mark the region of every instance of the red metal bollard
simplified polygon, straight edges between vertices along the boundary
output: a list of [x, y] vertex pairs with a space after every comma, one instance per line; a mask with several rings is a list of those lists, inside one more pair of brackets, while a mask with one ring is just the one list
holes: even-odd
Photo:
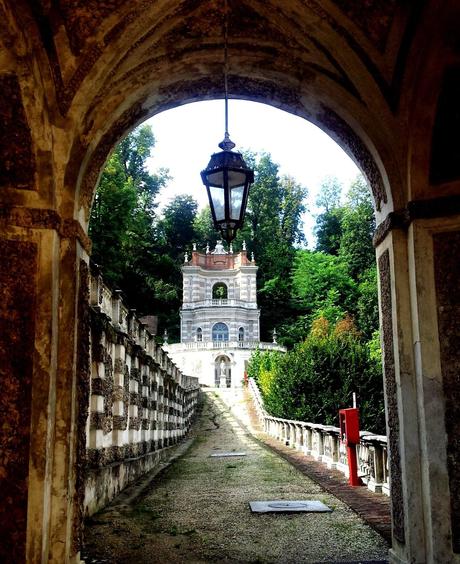
[[356, 446], [360, 441], [359, 426], [359, 410], [356, 408], [345, 409], [339, 410], [339, 418], [340, 424], [341, 440], [347, 447], [347, 454], [349, 470], [349, 484], [352, 486], [358, 486], [362, 485], [362, 482], [358, 475], [357, 457]]

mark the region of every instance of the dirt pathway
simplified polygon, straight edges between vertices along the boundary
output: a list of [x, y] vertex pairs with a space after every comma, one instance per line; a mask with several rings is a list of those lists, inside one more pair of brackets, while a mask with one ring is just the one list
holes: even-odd
[[[327, 493], [284, 460], [264, 447], [244, 430], [221, 402], [211, 391], [207, 395], [202, 416], [195, 426], [193, 445], [180, 459], [153, 480], [135, 503], [128, 504], [117, 501], [91, 519], [86, 526], [86, 548], [83, 556], [87, 564], [106, 563], [150, 563], [269, 562], [273, 563], [360, 562], [386, 559], [388, 548], [384, 540], [338, 499]], [[270, 499], [297, 500], [318, 499], [333, 509], [331, 514], [251, 514], [248, 501]], [[246, 452], [248, 456], [231, 458], [211, 458], [210, 455], [220, 451]]]

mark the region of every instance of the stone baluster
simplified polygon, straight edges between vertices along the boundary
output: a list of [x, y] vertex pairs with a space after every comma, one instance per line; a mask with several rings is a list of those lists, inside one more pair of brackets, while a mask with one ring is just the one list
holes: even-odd
[[314, 449], [312, 454], [316, 460], [320, 461], [323, 459], [324, 449], [322, 429], [322, 425], [317, 425], [313, 428], [314, 444]]
[[272, 436], [274, 435], [273, 426], [273, 422], [269, 417], [265, 417], [264, 420], [265, 429], [266, 433], [270, 436]]
[[152, 379], [151, 383], [152, 389], [152, 399], [151, 422], [152, 436], [153, 444], [156, 451], [158, 448], [158, 366], [154, 361], [152, 371]]
[[297, 434], [297, 426], [295, 422], [291, 422], [290, 424], [289, 422], [289, 430], [291, 439], [289, 443], [292, 448], [297, 448], [297, 443], [298, 439]]
[[145, 444], [149, 441], [150, 437], [149, 425], [150, 421], [150, 402], [149, 369], [148, 365], [144, 364], [142, 366], [140, 379], [141, 377], [141, 407], [142, 411], [141, 418], [141, 441]]
[[309, 456], [312, 452], [312, 430], [310, 425], [307, 423], [304, 427], [304, 432], [305, 436], [304, 443], [304, 453]]
[[389, 471], [388, 448], [386, 444], [383, 450], [383, 472], [382, 493], [383, 493], [389, 496], [390, 494]]
[[112, 292], [112, 316], [111, 314], [112, 322], [114, 327], [119, 330], [121, 329], [122, 315], [121, 309], [122, 305], [121, 295], [122, 291], [117, 289]]
[[290, 443], [291, 436], [290, 431], [290, 424], [286, 421], [283, 422], [284, 428], [284, 444], [289, 447]]
[[339, 457], [339, 430], [335, 428], [326, 431], [326, 436], [328, 443], [328, 452], [327, 467], [331, 469], [336, 469]]
[[368, 475], [366, 481], [368, 489], [375, 492], [383, 492], [384, 474], [384, 453], [383, 446], [384, 446], [377, 436], [367, 436], [362, 441], [362, 446], [365, 446], [367, 450], [367, 473]]
[[303, 426], [301, 422], [297, 422], [295, 423], [296, 429], [296, 439], [295, 448], [298, 450], [302, 451], [303, 449]]

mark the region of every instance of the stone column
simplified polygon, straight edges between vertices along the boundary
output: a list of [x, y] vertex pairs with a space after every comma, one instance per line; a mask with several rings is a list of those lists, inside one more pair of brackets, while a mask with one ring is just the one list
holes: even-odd
[[390, 468], [393, 545], [390, 558], [392, 562], [452, 562], [460, 551], [460, 406], [460, 387], [458, 378], [460, 362], [460, 217], [453, 216], [448, 219], [414, 219], [407, 230], [393, 229], [379, 245], [377, 251], [380, 285], [384, 371]]
[[4, 209], [1, 217], [2, 233], [0, 240], [0, 285], [3, 291], [0, 306], [0, 373], [2, 382], [0, 440], [2, 454], [0, 488], [0, 501], [4, 508], [9, 507], [0, 523], [2, 538], [0, 560], [12, 562], [71, 562], [78, 550], [81, 515], [82, 476], [81, 471], [86, 449], [84, 431], [88, 406], [89, 370], [88, 278], [87, 257], [87, 240], [82, 236], [83, 247], [78, 236], [78, 225], [72, 220], [65, 220], [52, 210], [12, 206]]

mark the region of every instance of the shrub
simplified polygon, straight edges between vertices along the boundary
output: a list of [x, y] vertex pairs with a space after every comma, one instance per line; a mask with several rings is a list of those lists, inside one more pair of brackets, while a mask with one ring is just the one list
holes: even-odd
[[346, 317], [331, 328], [327, 320], [320, 317], [313, 322], [311, 332], [305, 341], [295, 346], [293, 350], [282, 355], [257, 351], [250, 363], [257, 375], [257, 380], [268, 412], [274, 416], [326, 424], [338, 425], [338, 409], [352, 406], [352, 392], [357, 394], [360, 410], [361, 428], [378, 433], [385, 433], [382, 377], [380, 357], [376, 348], [375, 336], [371, 345], [362, 341], [351, 319]]

